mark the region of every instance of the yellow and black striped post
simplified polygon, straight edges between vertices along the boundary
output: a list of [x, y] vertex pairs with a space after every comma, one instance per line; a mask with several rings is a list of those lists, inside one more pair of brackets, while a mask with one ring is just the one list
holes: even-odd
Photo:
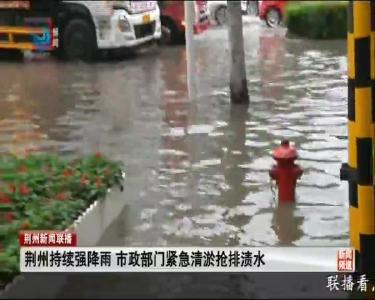
[[375, 6], [371, 1], [349, 1], [348, 12], [348, 34], [347, 38], [348, 52], [348, 150], [348, 164], [343, 165], [341, 171], [341, 180], [348, 180], [349, 190], [349, 221], [351, 246], [355, 248], [357, 271], [365, 273], [375, 273], [375, 207], [374, 184], [374, 144], [375, 104], [375, 19], [372, 12]]

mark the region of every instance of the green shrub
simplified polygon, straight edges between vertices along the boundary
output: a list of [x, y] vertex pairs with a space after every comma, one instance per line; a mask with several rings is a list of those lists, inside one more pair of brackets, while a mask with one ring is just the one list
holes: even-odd
[[304, 2], [298, 2], [289, 4], [286, 8], [286, 24], [289, 33], [299, 36], [312, 39], [342, 39], [346, 38], [347, 32], [347, 1], [308, 1]]
[[113, 161], [105, 157], [101, 153], [70, 161], [64, 159], [57, 156], [44, 154], [38, 155], [31, 155], [25, 158], [20, 158], [13, 156], [0, 156], [0, 291], [19, 271], [19, 255], [18, 234], [20, 230], [60, 230], [68, 228], [81, 213], [95, 201], [105, 197], [108, 189], [116, 186], [122, 188], [123, 174], [123, 168], [121, 163]]

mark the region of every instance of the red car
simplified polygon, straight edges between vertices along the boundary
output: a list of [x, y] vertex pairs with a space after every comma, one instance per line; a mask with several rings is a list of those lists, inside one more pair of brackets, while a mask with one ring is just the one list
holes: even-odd
[[[162, 28], [162, 36], [164, 43], [171, 44], [176, 43], [183, 42], [185, 38], [185, 24], [184, 5], [184, 1], [158, 1], [160, 9], [161, 20]], [[207, 1], [195, 1], [195, 11], [196, 18], [194, 26], [194, 30], [197, 35], [208, 28], [209, 23], [207, 7]]]
[[261, 1], [259, 9], [259, 15], [260, 19], [265, 20], [267, 25], [270, 27], [275, 27], [280, 25], [283, 20], [286, 5], [288, 4], [288, 1]]

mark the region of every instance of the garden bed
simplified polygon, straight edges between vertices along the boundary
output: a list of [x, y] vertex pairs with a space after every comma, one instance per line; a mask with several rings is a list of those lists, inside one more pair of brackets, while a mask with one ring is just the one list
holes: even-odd
[[347, 35], [347, 11], [348, 1], [299, 1], [294, 3], [292, 1], [286, 8], [286, 25], [288, 29], [288, 34], [311, 39], [345, 39]]
[[[99, 153], [81, 159], [68, 161], [55, 156], [47, 155], [34, 155], [22, 159], [11, 156], [0, 157], [0, 239], [1, 243], [0, 262], [0, 290], [15, 277], [19, 274], [19, 255], [18, 234], [19, 230], [61, 230], [74, 227], [77, 232], [79, 244], [87, 246], [94, 245], [110, 222], [107, 215], [122, 209], [124, 201], [118, 191], [122, 191], [123, 171], [122, 164], [108, 160]], [[112, 204], [111, 199], [117, 200]], [[108, 193], [109, 188], [113, 190]]]

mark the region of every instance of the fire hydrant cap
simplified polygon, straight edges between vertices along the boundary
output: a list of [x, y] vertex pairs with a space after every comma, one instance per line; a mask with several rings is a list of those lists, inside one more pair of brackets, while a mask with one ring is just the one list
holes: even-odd
[[281, 146], [280, 146], [273, 151], [273, 155], [274, 159], [296, 159], [298, 155], [296, 149], [290, 145], [289, 141], [285, 140], [281, 142]]

